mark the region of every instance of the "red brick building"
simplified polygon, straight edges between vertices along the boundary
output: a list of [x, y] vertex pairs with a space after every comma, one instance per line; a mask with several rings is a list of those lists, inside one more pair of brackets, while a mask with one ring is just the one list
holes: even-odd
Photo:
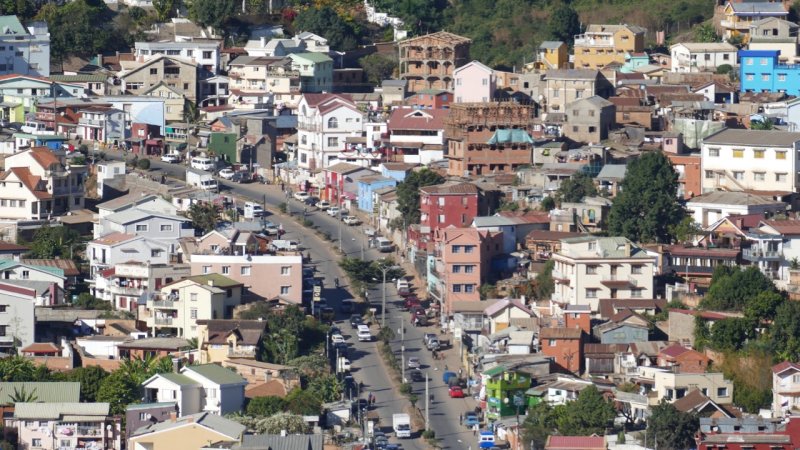
[[452, 101], [453, 100], [453, 96], [452, 92], [446, 90], [430, 89], [425, 89], [419, 91], [412, 95], [406, 98], [406, 104], [414, 108], [423, 109], [447, 109]]
[[682, 373], [705, 373], [711, 360], [704, 354], [691, 349], [686, 348], [678, 344], [674, 344], [661, 350], [658, 355], [657, 362], [659, 366], [666, 367], [674, 367], [677, 372]]
[[697, 434], [697, 450], [723, 449], [728, 450], [793, 450], [800, 447], [800, 417], [791, 417], [787, 423], [779, 425], [779, 429], [771, 432], [753, 433], [705, 433], [701, 432]]
[[678, 184], [678, 194], [685, 199], [690, 199], [695, 196], [702, 194], [701, 187], [701, 158], [699, 154], [673, 154], [665, 152], [665, 154], [679, 175]]
[[553, 364], [555, 369], [579, 374], [582, 370], [583, 356], [583, 341], [584, 335], [583, 331], [579, 328], [551, 327], [553, 328], [542, 328], [539, 335], [541, 348], [541, 352], [547, 356], [553, 357]]
[[429, 186], [420, 188], [420, 207], [421, 215], [420, 226], [429, 227], [431, 232], [450, 226], [461, 227], [468, 227], [478, 214], [478, 189], [475, 185], [467, 183], [446, 183], [441, 185]]

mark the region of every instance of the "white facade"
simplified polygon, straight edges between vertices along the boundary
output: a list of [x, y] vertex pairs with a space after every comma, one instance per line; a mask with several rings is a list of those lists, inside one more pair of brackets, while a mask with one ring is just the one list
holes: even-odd
[[800, 220], [788, 219], [790, 220], [765, 220], [761, 222], [757, 231], [748, 234], [748, 239], [751, 243], [749, 248], [743, 249], [742, 254], [743, 259], [758, 267], [767, 276], [775, 281], [779, 288], [787, 289], [790, 279], [790, 269], [793, 261], [800, 259]]
[[194, 230], [189, 219], [184, 217], [136, 208], [132, 208], [103, 217], [98, 225], [95, 225], [94, 234], [96, 238], [112, 233], [121, 233], [139, 235], [169, 244], [172, 252], [177, 248], [177, 240], [184, 237], [190, 237], [194, 235]]
[[325, 54], [315, 52], [311, 53], [295, 53], [288, 55], [292, 62], [292, 69], [300, 73], [301, 81], [301, 88], [303, 92], [312, 92], [316, 93], [331, 92], [333, 85], [333, 60]]
[[783, 418], [791, 414], [791, 411], [800, 409], [800, 398], [796, 394], [800, 389], [800, 365], [789, 362], [784, 362], [773, 367], [772, 372], [772, 414], [773, 418]]
[[90, 275], [93, 279], [99, 271], [114, 267], [118, 264], [133, 261], [154, 264], [168, 264], [170, 260], [170, 245], [141, 236], [132, 235], [121, 233], [112, 233], [87, 243], [86, 256], [90, 263]]
[[338, 162], [336, 155], [345, 148], [346, 137], [360, 137], [363, 130], [363, 116], [354, 103], [343, 97], [326, 93], [321, 101], [315, 96], [311, 97], [304, 95], [298, 105], [298, 166], [303, 169], [322, 169], [330, 166]]
[[759, 214], [763, 215], [785, 212], [787, 207], [785, 203], [773, 200], [769, 197], [739, 192], [714, 191], [692, 198], [686, 203], [686, 207], [695, 223], [703, 227], [709, 226], [721, 219], [733, 215]]
[[800, 134], [795, 132], [725, 129], [703, 139], [701, 151], [702, 193], [723, 189], [731, 191], [740, 191], [747, 190], [797, 192], [799, 178], [797, 174], [798, 160], [800, 156]]
[[137, 57], [147, 58], [153, 55], [165, 54], [164, 55], [176, 57], [191, 61], [202, 67], [206, 73], [215, 75], [219, 73], [220, 67], [220, 42], [196, 41], [181, 41], [177, 42], [135, 42], [134, 52]]
[[[194, 370], [192, 365], [181, 370], [182, 374], [200, 383], [204, 392], [204, 401], [203, 410], [219, 415], [223, 415], [241, 411], [244, 406], [244, 392], [247, 381], [239, 376], [241, 382], [231, 383], [220, 383], [208, 377], [204, 376], [200, 370]], [[229, 371], [233, 374], [236, 373], [228, 369], [221, 369]]]
[[97, 180], [96, 192], [99, 198], [103, 198], [103, 192], [104, 182], [113, 178], [118, 175], [126, 175], [126, 163], [123, 161], [107, 161], [102, 163], [97, 164], [97, 170], [96, 174]]
[[[39, 178], [39, 182], [44, 188], [47, 195], [36, 193], [43, 204], [51, 198], [52, 206], [50, 210], [52, 214], [61, 214], [71, 210], [78, 210], [84, 208], [85, 187], [84, 183], [87, 176], [87, 166], [68, 166], [64, 164], [63, 159], [47, 149], [39, 148], [34, 148], [8, 156], [5, 160], [5, 170], [17, 168], [28, 171], [32, 175]], [[33, 185], [34, 178], [28, 177], [27, 189]], [[31, 214], [37, 213], [32, 206], [28, 209]], [[43, 214], [40, 206], [38, 213]], [[0, 193], [3, 189], [0, 185]]]
[[487, 102], [493, 99], [496, 86], [496, 77], [493, 70], [478, 61], [473, 61], [456, 69], [453, 74], [454, 80], [454, 98], [456, 103]]
[[107, 143], [108, 144], [120, 144], [125, 137], [126, 132], [125, 123], [125, 115], [123, 111], [115, 109], [103, 108], [89, 108], [81, 112], [77, 129], [77, 133], [83, 140]]
[[153, 263], [125, 261], [114, 266], [113, 274], [102, 271], [96, 271], [94, 275], [94, 296], [111, 303], [115, 310], [135, 311], [139, 301], [143, 295], [156, 292], [163, 285], [188, 276], [190, 272], [188, 265], [172, 264], [157, 264]]
[[3, 280], [11, 280], [25, 282], [36, 282], [51, 283], [57, 285], [59, 288], [64, 289], [65, 283], [65, 278], [62, 271], [56, 270], [51, 272], [47, 267], [28, 265], [16, 261], [4, 260], [0, 268], [0, 283]]
[[552, 300], [560, 305], [588, 305], [594, 313], [598, 311], [599, 299], [604, 298], [654, 298], [653, 277], [655, 272], [656, 258], [649, 255], [626, 238], [618, 237], [581, 237], [562, 239], [561, 251], [552, 255], [555, 265], [552, 275], [555, 282], [555, 291], [552, 296]]
[[22, 286], [5, 284], [0, 281], [0, 348], [13, 347], [15, 339], [19, 348], [23, 348], [33, 343], [35, 327], [34, 311], [36, 300], [36, 291]]
[[202, 386], [198, 383], [181, 383], [178, 381], [185, 381], [178, 377], [172, 377], [176, 374], [167, 374], [166, 376], [160, 375], [155, 375], [142, 384], [145, 392], [145, 400], [152, 403], [175, 402], [178, 407], [178, 415], [181, 417], [188, 415], [197, 413], [202, 411], [202, 395], [203, 391]]
[[726, 379], [722, 373], [675, 373], [668, 369], [656, 367], [639, 367], [640, 377], [653, 379], [654, 383], [653, 390], [656, 394], [650, 397], [651, 406], [657, 405], [663, 399], [671, 403], [683, 397], [693, 389], [698, 389], [706, 396], [716, 403], [722, 405], [728, 405], [733, 403], [733, 396], [734, 386], [732, 381]]
[[719, 66], [727, 64], [733, 67], [737, 65], [737, 48], [731, 44], [725, 43], [681, 43], [670, 46], [672, 64], [671, 69], [672, 72], [685, 72], [683, 73], [709, 71], [714, 72]]
[[46, 22], [34, 22], [25, 29], [16, 16], [0, 16], [0, 67], [0, 75], [13, 74], [40, 76], [46, 77], [50, 75], [50, 34]]

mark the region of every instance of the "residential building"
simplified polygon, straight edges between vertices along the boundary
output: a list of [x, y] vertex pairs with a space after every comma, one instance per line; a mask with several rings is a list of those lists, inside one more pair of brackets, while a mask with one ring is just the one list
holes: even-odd
[[372, 176], [367, 176], [359, 178], [357, 182], [358, 188], [358, 196], [357, 198], [359, 210], [367, 212], [371, 215], [375, 212], [375, 207], [377, 206], [374, 201], [374, 194], [377, 190], [389, 187], [394, 188], [397, 183], [395, 179], [382, 176], [383, 175], [376, 175]]
[[563, 135], [572, 141], [584, 143], [599, 143], [607, 138], [610, 129], [614, 126], [616, 110], [614, 104], [597, 95], [577, 100], [566, 105], [565, 112], [567, 121], [562, 128]]
[[[101, 270], [112, 269], [118, 264], [133, 261], [141, 263], [149, 263], [153, 265], [165, 265], [170, 263], [170, 244], [145, 237], [132, 234], [113, 232], [91, 241], [87, 244], [86, 253], [90, 266], [90, 277], [95, 278]], [[111, 274], [107, 273], [102, 278], [107, 278]]]
[[187, 100], [185, 94], [174, 87], [169, 86], [164, 80], [143, 91], [140, 95], [145, 96], [157, 97], [164, 100], [164, 111], [166, 122], [180, 122], [184, 120], [184, 112]]
[[482, 372], [482, 382], [486, 390], [486, 415], [489, 420], [496, 420], [506, 416], [517, 415], [526, 411], [525, 392], [531, 387], [532, 381], [531, 374], [523, 370], [501, 364]]
[[354, 198], [358, 193], [358, 181], [362, 178], [376, 176], [375, 172], [369, 169], [353, 164], [344, 162], [340, 162], [327, 167], [323, 169], [323, 175], [324, 187], [320, 188], [319, 195], [323, 199], [329, 200], [332, 204], [340, 205], [348, 199]]
[[262, 337], [266, 329], [266, 323], [261, 320], [253, 320], [197, 319], [197, 328], [198, 342], [201, 363], [222, 363], [229, 358], [246, 358], [255, 359], [258, 355]]
[[301, 95], [301, 83], [300, 72], [292, 68], [292, 61], [286, 57], [272, 58], [241, 55], [229, 64], [230, 90], [231, 94], [230, 103], [235, 104], [260, 104], [273, 102], [278, 104], [297, 105]]
[[260, 449], [264, 448], [271, 449], [281, 448], [283, 446], [305, 450], [324, 450], [324, 435], [320, 434], [296, 435], [283, 435], [275, 434], [271, 435], [265, 434], [258, 434], [256, 435], [247, 435], [243, 436], [242, 445], [242, 449]]
[[28, 168], [17, 167], [11, 168], [0, 174], [0, 179], [6, 184], [1, 194], [4, 198], [0, 199], [0, 218], [15, 220], [34, 220], [49, 219], [54, 213], [53, 196], [47, 189], [48, 184], [38, 176], [33, 175]]
[[[580, 229], [592, 232], [602, 231], [607, 225], [607, 221], [612, 203], [609, 199], [602, 197], [587, 197], [581, 202], [572, 203], [570, 202], [562, 202], [560, 209], [567, 212], [571, 212], [575, 223]], [[604, 169], [610, 166], [606, 165]]]
[[640, 342], [647, 342], [649, 339], [649, 329], [651, 325], [650, 321], [640, 314], [630, 311], [623, 311], [611, 317], [609, 321], [595, 327], [594, 333], [599, 339], [602, 344], [628, 344]]
[[485, 216], [475, 217], [471, 226], [479, 230], [496, 231], [503, 231], [503, 253], [514, 253], [518, 248], [518, 243], [524, 243], [526, 236], [533, 230], [537, 229], [542, 230], [547, 229], [549, 223], [544, 223], [545, 221], [549, 222], [549, 217], [545, 214], [538, 215], [529, 213], [517, 215], [505, 215], [501, 212], [491, 216]]
[[[731, 215], [739, 215], [760, 214], [766, 216], [785, 212], [787, 207], [785, 202], [774, 200], [771, 196], [754, 194], [743, 192], [734, 192], [710, 190], [706, 193], [691, 199], [686, 203], [687, 209], [695, 222], [703, 227], [711, 226], [719, 220]], [[722, 164], [715, 162], [718, 166]]]
[[393, 110], [387, 121], [387, 130], [389, 134], [389, 145], [393, 151], [393, 159], [405, 163], [427, 165], [435, 161], [439, 161], [444, 158], [445, 136], [444, 137], [445, 120], [448, 115], [448, 109], [431, 109], [421, 110], [398, 108]]
[[243, 284], [250, 294], [266, 299], [274, 299], [279, 298], [287, 302], [300, 305], [302, 301], [302, 255], [275, 256], [271, 255], [210, 255], [192, 254], [190, 258], [192, 275], [222, 274], [227, 277]]
[[421, 214], [420, 221], [421, 226], [429, 229], [431, 233], [451, 226], [456, 227], [468, 227], [478, 214], [479, 191], [475, 184], [460, 182], [447, 182], [443, 184], [421, 187], [419, 191], [420, 195], [420, 210]]
[[131, 404], [127, 406], [125, 414], [126, 423], [125, 437], [126, 441], [132, 436], [135, 431], [141, 428], [164, 422], [170, 420], [172, 417], [177, 415], [178, 410], [175, 401], [170, 402], [156, 403], [145, 403]]
[[[143, 261], [128, 260], [115, 264], [107, 269], [96, 271], [91, 288], [94, 296], [100, 299], [110, 302], [115, 310], [136, 312], [140, 299], [159, 291], [164, 285], [189, 276], [190, 272], [189, 266], [185, 264], [157, 264], [152, 262], [148, 260]], [[93, 245], [93, 251], [99, 248]]]
[[129, 340], [117, 345], [120, 359], [140, 359], [168, 357], [177, 356], [190, 349], [190, 342], [184, 338], [164, 337], [156, 337], [152, 338], [142, 338]]
[[410, 107], [416, 109], [448, 109], [450, 104], [454, 101], [452, 92], [450, 91], [439, 89], [422, 89], [405, 99], [405, 104]]
[[625, 63], [625, 55], [629, 53], [638, 53], [644, 51], [646, 29], [640, 27], [623, 24], [619, 25], [602, 25], [590, 24], [582, 34], [576, 35], [574, 41], [574, 68], [583, 68], [600, 69], [615, 62], [621, 65]]
[[287, 56], [292, 62], [291, 67], [292, 70], [299, 73], [302, 91], [312, 93], [322, 93], [331, 91], [333, 82], [333, 61], [327, 54], [315, 52], [309, 52], [307, 53], [294, 53]]
[[662, 265], [660, 272], [666, 274], [673, 273], [688, 279], [709, 282], [716, 268], [721, 265], [730, 266], [737, 266], [741, 263], [740, 258], [740, 248], [725, 248], [720, 241], [719, 247], [689, 247], [679, 244], [664, 247], [661, 259]]
[[95, 96], [103, 96], [110, 94], [111, 84], [109, 79], [106, 75], [100, 74], [79, 74], [72, 75], [51, 75], [47, 78], [55, 82], [73, 85], [77, 85], [81, 86], [85, 94]]
[[179, 373], [173, 372], [157, 374], [142, 383], [146, 403], [173, 401], [177, 403], [180, 417], [203, 412], [219, 415], [223, 415], [241, 411], [244, 405], [244, 388], [248, 382], [235, 372], [215, 364], [204, 364], [183, 367]]
[[688, 394], [691, 388], [696, 388], [704, 395], [716, 403], [722, 405], [732, 405], [734, 387], [733, 382], [726, 379], [722, 373], [711, 372], [701, 373], [676, 373], [669, 369], [655, 368], [651, 367], [645, 368], [640, 367], [640, 379], [642, 384], [649, 385], [643, 380], [647, 379], [652, 380], [652, 390], [648, 391], [648, 395], [651, 406], [657, 405], [662, 399], [672, 403]]
[[[0, 116], [5, 120], [21, 123], [27, 122], [26, 113], [35, 112], [37, 103], [52, 101], [55, 96], [61, 101], [71, 98], [80, 98], [85, 96], [85, 91], [83, 87], [77, 84], [70, 84], [52, 81], [47, 78], [31, 75], [24, 75], [13, 73], [6, 75], [0, 75], [0, 94], [4, 100], [3, 104], [0, 108]], [[26, 128], [23, 132], [32, 132], [37, 130]]]
[[545, 450], [574, 450], [578, 449], [583, 450], [606, 450], [608, 446], [603, 436], [557, 436], [548, 436], [545, 446]]
[[567, 44], [562, 41], [543, 41], [538, 48], [537, 61], [536, 61], [541, 69], [549, 70], [556, 69], [566, 69], [569, 65], [569, 50]]
[[220, 69], [220, 55], [221, 41], [213, 40], [196, 40], [192, 39], [187, 41], [173, 41], [145, 42], [141, 41], [135, 42], [133, 52], [136, 57], [144, 59], [157, 55], [166, 55], [191, 61], [197, 64], [202, 70], [201, 79], [208, 78], [209, 76], [218, 74]]
[[13, 427], [16, 429], [19, 447], [29, 449], [58, 450], [66, 448], [98, 448], [112, 450], [123, 449], [121, 424], [119, 420], [110, 416], [109, 403], [79, 403], [18, 403], [14, 404]]
[[[97, 206], [99, 218], [103, 218], [115, 213], [135, 208], [142, 210], [148, 210], [169, 215], [177, 215], [177, 209], [173, 204], [159, 195], [136, 192], [132, 192], [123, 196], [98, 204]], [[120, 171], [113, 171], [114, 174], [125, 173]]]
[[798, 28], [800, 28], [797, 24], [777, 17], [771, 17], [754, 21], [750, 25], [750, 37], [748, 45], [748, 50], [780, 50], [780, 54], [779, 58], [781, 63], [795, 63], [798, 56]]
[[13, 74], [18, 74], [47, 77], [50, 75], [50, 35], [47, 23], [43, 21], [36, 21], [24, 28], [17, 16], [11, 15], [0, 16], [0, 59], [5, 63], [0, 65], [0, 75]]
[[203, 412], [178, 418], [174, 418], [158, 423], [145, 426], [135, 430], [129, 440], [129, 447], [138, 450], [144, 449], [153, 450], [168, 450], [177, 448], [196, 449], [206, 448], [211, 443], [239, 444], [242, 440], [246, 427], [234, 421], [207, 412]]
[[125, 121], [125, 113], [121, 110], [104, 107], [92, 107], [81, 110], [77, 131], [78, 135], [83, 139], [90, 141], [102, 142], [108, 144], [119, 145], [126, 138]]
[[123, 69], [118, 75], [121, 82], [121, 89], [125, 94], [134, 95], [141, 95], [163, 81], [169, 87], [180, 93], [193, 102], [197, 102], [198, 82], [198, 67], [196, 63], [181, 58], [163, 55], [158, 55], [147, 58], [142, 57], [130, 62], [122, 61]]
[[800, 396], [796, 395], [800, 392], [800, 364], [785, 361], [772, 366], [772, 416], [776, 418], [781, 418], [800, 410]]
[[722, 448], [733, 450], [791, 450], [797, 447], [800, 442], [800, 421], [795, 417], [790, 417], [776, 426], [772, 423], [766, 422], [755, 422], [752, 418], [732, 419], [736, 424], [728, 427], [726, 432], [716, 431], [724, 427], [716, 425], [723, 419], [700, 417], [701, 430], [696, 437], [697, 450], [708, 450]]
[[800, 133], [774, 130], [764, 131], [758, 130], [724, 129], [703, 139], [701, 152], [703, 176], [702, 188], [704, 193], [720, 189], [735, 191], [768, 191], [797, 192], [800, 185], [800, 177], [797, 177], [800, 142]]
[[654, 298], [653, 281], [656, 259], [624, 237], [600, 237], [588, 236], [562, 239], [560, 252], [551, 255], [555, 263], [553, 274], [556, 286], [551, 300], [562, 305], [573, 304], [590, 306], [593, 312], [598, 311], [598, 302], [600, 298]]
[[562, 112], [566, 110], [566, 105], [578, 100], [598, 95], [602, 96], [604, 91], [602, 77], [599, 71], [581, 68], [574, 69], [560, 69], [547, 71], [545, 75], [545, 89], [544, 94], [545, 106], [545, 111], [552, 112]]
[[739, 50], [740, 92], [745, 93], [752, 92], [756, 93], [765, 92], [785, 93], [789, 95], [796, 96], [800, 94], [800, 68], [795, 64], [782, 63], [780, 60], [781, 50]]
[[[34, 147], [6, 157], [4, 162], [6, 182], [6, 187], [18, 187], [16, 206], [20, 212], [24, 209], [37, 216], [61, 215], [69, 211], [84, 209], [85, 188], [84, 183], [87, 176], [87, 166], [75, 165], [68, 165], [64, 159], [47, 148], [39, 147]], [[0, 198], [0, 211], [4, 210], [5, 204]], [[13, 199], [8, 199], [8, 209], [12, 208]], [[15, 186], [10, 181], [17, 180], [21, 183]], [[27, 200], [24, 205], [20, 204], [19, 200]]]
[[[59, 288], [63, 290], [65, 287], [66, 278], [64, 273], [64, 269], [58, 267], [43, 265], [35, 265], [22, 262], [5, 259], [0, 261], [0, 277], [5, 283], [24, 285], [25, 283], [40, 282], [48, 284], [54, 284]], [[62, 303], [58, 301], [52, 302], [48, 301], [45, 305], [38, 305], [41, 306]], [[34, 286], [32, 283], [29, 287], [39, 290], [42, 286]], [[54, 296], [59, 295], [55, 292], [52, 292]], [[60, 297], [54, 297], [55, 300]]]
[[488, 102], [494, 99], [497, 86], [497, 81], [493, 70], [478, 61], [473, 61], [456, 69], [453, 74], [455, 82], [454, 93], [456, 103], [467, 103]]
[[751, 229], [747, 236], [751, 243], [750, 247], [742, 250], [742, 258], [757, 266], [766, 275], [777, 282], [781, 288], [790, 282], [790, 270], [794, 260], [800, 259], [800, 220], [793, 219], [791, 220], [762, 220], [757, 229]]
[[482, 175], [497, 173], [513, 173], [521, 166], [531, 164], [533, 141], [532, 137], [535, 108], [531, 105], [508, 102], [494, 102], [492, 103], [456, 103], [451, 105], [450, 112], [445, 121], [445, 134], [448, 140], [445, 157], [448, 162], [448, 175], [455, 176]]
[[480, 301], [480, 287], [492, 278], [492, 259], [501, 252], [502, 233], [477, 230], [473, 228], [460, 228], [448, 227], [434, 231], [434, 259], [429, 266], [428, 285], [434, 298], [444, 306], [442, 310], [447, 316], [451, 315], [453, 301]]
[[489, 333], [494, 334], [510, 327], [515, 319], [529, 319], [534, 316], [534, 312], [524, 304], [521, 300], [511, 299], [503, 299], [495, 302], [484, 310], [484, 315], [487, 319], [489, 323]]
[[145, 209], [131, 208], [103, 217], [95, 228], [94, 233], [96, 238], [112, 233], [131, 234], [170, 244], [171, 253], [175, 253], [177, 239], [194, 236], [194, 230], [191, 224], [191, 220], [185, 217], [157, 212]]
[[164, 333], [188, 339], [198, 339], [200, 335], [197, 320], [232, 319], [234, 307], [242, 304], [244, 285], [223, 275], [231, 269], [222, 266], [222, 272], [193, 276], [161, 286], [159, 295], [150, 296], [145, 304], [139, 305], [139, 318], [147, 323], [153, 335]]
[[42, 284], [49, 283], [45, 281], [26, 281], [27, 286], [18, 284], [12, 284], [3, 280], [0, 284], [0, 329], [0, 350], [8, 352], [15, 348], [23, 348], [34, 343], [34, 334], [36, 323], [34, 317], [34, 310], [39, 294], [38, 290]]
[[541, 347], [541, 353], [549, 357], [553, 357], [553, 365], [560, 370], [579, 374], [582, 370], [583, 360], [583, 342], [584, 336], [583, 331], [579, 328], [547, 327], [541, 329], [539, 333], [539, 340]]
[[380, 91], [383, 105], [392, 106], [397, 106], [402, 105], [408, 95], [408, 80], [387, 79], [382, 81]]
[[408, 80], [408, 91], [415, 92], [425, 89], [436, 89], [453, 90], [454, 70], [468, 62], [471, 40], [448, 32], [442, 31], [399, 41], [399, 70], [400, 80]]
[[[288, 394], [293, 389], [300, 386], [300, 376], [294, 367], [284, 365], [268, 363], [248, 358], [232, 358], [228, 357], [222, 361], [222, 366], [238, 373], [249, 382], [245, 392], [246, 397], [250, 398], [252, 393], [257, 392], [263, 388], [265, 383], [271, 383], [277, 381], [283, 386], [280, 390]], [[266, 387], [270, 388], [275, 388], [274, 384]]]
[[686, 42], [672, 45], [670, 49], [672, 61], [671, 71], [684, 73], [705, 72], [716, 72], [717, 68], [723, 65], [728, 65], [732, 67], [737, 64], [737, 47], [726, 42], [696, 43]]
[[676, 343], [668, 347], [663, 349], [659, 352], [657, 364], [661, 367], [671, 367], [680, 373], [705, 373], [709, 366], [711, 359], [704, 354]]
[[677, 194], [680, 199], [688, 200], [702, 193], [702, 172], [701, 167], [702, 159], [700, 154], [677, 154], [665, 152], [665, 156], [669, 159], [674, 169], [678, 174], [678, 185]]
[[720, 23], [720, 26], [723, 30], [723, 39], [728, 40], [735, 37], [741, 39], [741, 43], [748, 44], [750, 37], [750, 32], [754, 23], [766, 18], [779, 18], [784, 19], [788, 17], [788, 11], [783, 3], [779, 2], [758, 1], [750, 2], [729, 1], [725, 5], [723, 12], [723, 18]]
[[361, 112], [349, 96], [334, 94], [304, 94], [298, 105], [298, 150], [297, 154], [298, 166], [302, 169], [316, 171], [334, 165], [339, 158], [338, 154], [344, 150], [347, 137], [360, 137], [363, 129], [363, 116]]

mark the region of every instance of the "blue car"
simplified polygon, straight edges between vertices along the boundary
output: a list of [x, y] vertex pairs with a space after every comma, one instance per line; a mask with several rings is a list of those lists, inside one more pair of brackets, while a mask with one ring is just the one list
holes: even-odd
[[490, 431], [481, 431], [478, 442], [479, 448], [484, 449], [490, 449], [495, 446], [495, 440], [494, 433]]
[[449, 384], [451, 378], [457, 378], [457, 374], [455, 372], [449, 371], [445, 371], [442, 376], [442, 381], [446, 384], [450, 385]]
[[471, 428], [475, 426], [476, 425], [480, 425], [480, 420], [479, 422], [478, 415], [474, 412], [467, 412], [464, 417], [463, 423], [467, 428]]

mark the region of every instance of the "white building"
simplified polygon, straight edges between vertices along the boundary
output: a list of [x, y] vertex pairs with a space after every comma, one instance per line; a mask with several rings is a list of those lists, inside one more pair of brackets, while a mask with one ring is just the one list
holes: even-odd
[[103, 198], [104, 186], [105, 181], [113, 179], [118, 176], [124, 176], [126, 173], [126, 163], [123, 161], [106, 161], [97, 164], [96, 181], [96, 192], [98, 197], [102, 199]]
[[17, 17], [12, 15], [0, 16], [0, 68], [0, 75], [13, 74], [32, 75], [46, 77], [50, 75], [50, 34], [46, 22], [34, 22], [25, 29]]
[[99, 218], [102, 219], [112, 214], [135, 208], [170, 215], [177, 215], [177, 209], [174, 205], [159, 195], [150, 194], [146, 194], [142, 192], [133, 192], [117, 198], [101, 203], [97, 205]]
[[203, 411], [218, 415], [223, 415], [241, 411], [244, 405], [244, 391], [247, 381], [235, 372], [215, 364], [207, 364], [183, 367], [179, 373], [157, 374], [142, 383], [145, 393], [145, 402], [149, 403], [160, 402], [177, 402], [180, 417]]
[[446, 142], [444, 135], [444, 120], [448, 114], [448, 110], [442, 109], [429, 109], [423, 110], [403, 108], [394, 109], [388, 120], [389, 141], [396, 155], [402, 155], [402, 162], [407, 163], [426, 165], [434, 161], [441, 161], [444, 157], [444, 149]]
[[134, 207], [101, 218], [100, 223], [95, 225], [94, 233], [95, 239], [110, 233], [124, 233], [144, 236], [144, 237], [169, 244], [172, 253], [177, 247], [177, 240], [184, 237], [190, 237], [194, 235], [194, 230], [191, 224], [191, 220], [185, 217], [158, 212]]
[[326, 53], [312, 52], [306, 53], [295, 53], [288, 55], [292, 62], [291, 66], [293, 70], [299, 72], [301, 81], [301, 88], [302, 92], [309, 92], [316, 93], [331, 92], [333, 85], [333, 61]]
[[795, 394], [800, 391], [800, 364], [788, 361], [784, 361], [772, 367], [772, 417], [782, 419], [800, 408], [800, 397]]
[[295, 53], [313, 52], [328, 53], [330, 49], [328, 42], [325, 38], [310, 32], [301, 32], [292, 38], [278, 38], [268, 39], [264, 35], [258, 39], [252, 39], [247, 42], [244, 48], [249, 56], [283, 57]]
[[797, 175], [800, 144], [800, 133], [771, 130], [767, 131], [739, 129], [724, 129], [703, 139], [701, 151], [702, 193], [723, 189], [733, 191], [753, 190], [760, 191], [797, 192], [800, 179]]
[[[39, 205], [38, 210], [32, 202], [27, 204], [27, 213], [43, 215], [42, 208], [55, 215], [66, 213], [67, 211], [83, 209], [85, 192], [84, 182], [87, 176], [87, 166], [67, 166], [62, 158], [46, 148], [36, 147], [8, 156], [5, 160], [5, 169], [14, 172], [14, 177], [19, 178], [27, 191], [37, 197]], [[0, 184], [0, 197], [2, 197], [4, 188]], [[0, 199], [0, 212], [5, 204]], [[5, 185], [11, 187], [10, 182]], [[51, 206], [48, 209], [48, 200]]]
[[120, 144], [126, 138], [125, 115], [124, 111], [112, 108], [96, 106], [83, 109], [81, 111], [76, 134], [86, 141], [102, 142], [108, 144]]
[[491, 101], [494, 97], [496, 86], [496, 76], [493, 70], [478, 61], [473, 61], [456, 69], [453, 74], [454, 78], [454, 98], [456, 103], [485, 102]]
[[763, 216], [785, 212], [788, 204], [775, 200], [768, 196], [742, 192], [713, 191], [702, 195], [694, 197], [687, 202], [686, 206], [692, 218], [699, 225], [706, 228], [721, 219], [733, 215], [740, 215], [759, 214]]
[[146, 237], [123, 233], [113, 232], [91, 241], [87, 244], [86, 255], [90, 263], [90, 277], [94, 278], [99, 271], [113, 268], [118, 264], [133, 261], [155, 265], [162, 264], [170, 264], [170, 243], [158, 241]]
[[672, 65], [671, 72], [700, 72], [707, 71], [714, 72], [719, 66], [724, 65], [737, 66], [737, 46], [724, 42], [722, 43], [681, 43], [673, 45], [670, 48]]
[[[135, 311], [142, 296], [154, 294], [165, 285], [189, 276], [190, 272], [189, 266], [184, 264], [155, 264], [151, 262], [126, 261], [115, 265], [109, 269], [96, 271], [94, 275], [94, 287], [93, 292], [94, 296], [111, 303], [115, 310]], [[93, 247], [93, 252], [98, 247]]]
[[555, 263], [552, 275], [555, 282], [555, 291], [552, 296], [552, 300], [560, 305], [589, 305], [594, 313], [598, 311], [599, 298], [654, 298], [653, 279], [655, 270], [656, 258], [624, 237], [600, 237], [588, 236], [561, 240], [561, 250], [551, 256]]
[[33, 283], [27, 287], [0, 281], [0, 350], [7, 351], [16, 344], [16, 348], [23, 348], [33, 343], [35, 327], [34, 310], [38, 295]]
[[347, 96], [335, 94], [304, 94], [298, 105], [298, 165], [301, 169], [305, 169], [313, 171], [325, 168], [337, 163], [337, 156], [345, 147], [346, 137], [361, 137], [363, 129], [363, 115], [356, 105]]
[[17, 433], [19, 446], [26, 449], [59, 450], [70, 448], [92, 448], [110, 450], [118, 450], [122, 448], [121, 439], [122, 433], [120, 421], [110, 417], [110, 403], [16, 403], [12, 423]]
[[158, 55], [162, 54], [190, 60], [197, 64], [201, 69], [197, 78], [204, 78], [207, 76], [218, 74], [220, 69], [220, 51], [221, 41], [197, 40], [190, 40], [188, 41], [158, 42], [136, 42], [134, 48], [134, 54], [138, 57], [144, 57], [145, 59], [153, 55]]
[[768, 277], [776, 281], [780, 288], [786, 288], [790, 280], [789, 271], [793, 262], [800, 259], [800, 220], [762, 220], [759, 225], [758, 230], [747, 235], [747, 240], [751, 242], [750, 247], [742, 250], [742, 257], [758, 267]]

